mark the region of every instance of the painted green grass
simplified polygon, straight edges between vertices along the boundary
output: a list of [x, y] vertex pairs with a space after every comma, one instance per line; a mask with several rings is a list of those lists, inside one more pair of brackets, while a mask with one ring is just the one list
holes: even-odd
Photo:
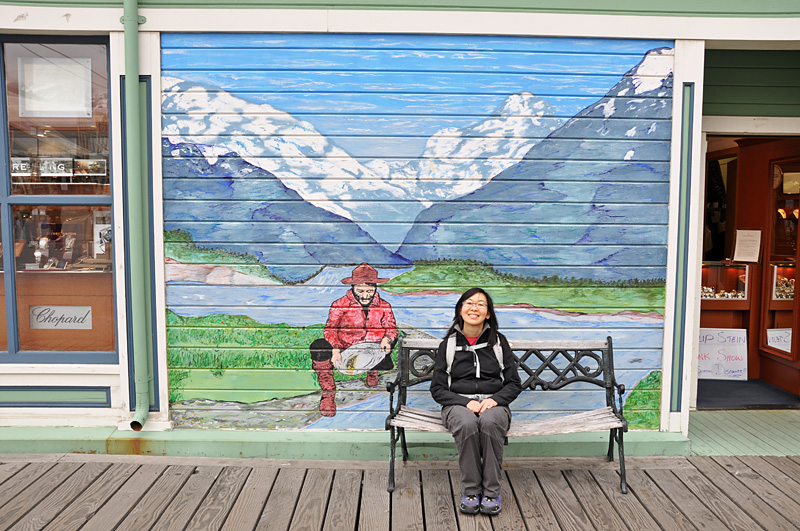
[[630, 429], [646, 429], [651, 430], [659, 428], [662, 375], [660, 370], [651, 372], [632, 389], [624, 404], [624, 414]]
[[270, 274], [268, 269], [253, 256], [248, 254], [234, 253], [221, 249], [209, 249], [198, 246], [194, 243], [188, 233], [179, 229], [165, 231], [164, 236], [165, 256], [185, 264], [216, 265], [224, 265], [238, 272], [256, 277], [275, 281], [277, 283], [281, 283], [280, 279]]
[[[191, 377], [192, 369], [207, 369], [214, 378], [222, 378], [228, 369], [288, 369], [301, 373], [311, 374], [316, 386], [316, 375], [313, 371], [309, 351], [310, 344], [323, 336], [324, 324], [296, 327], [285, 324], [264, 324], [246, 316], [219, 314], [196, 317], [181, 316], [167, 309], [167, 360], [171, 402], [183, 400], [185, 396], [184, 389], [197, 377]], [[334, 370], [334, 378], [338, 381], [363, 378], [363, 375], [348, 376]], [[396, 360], [396, 348], [391, 357]]]
[[529, 304], [536, 307], [580, 312], [613, 313], [624, 311], [655, 312], [663, 315], [665, 303], [665, 289], [663, 281], [645, 281], [601, 282], [570, 278], [548, 277], [540, 279], [527, 279], [499, 273], [490, 266], [476, 262], [451, 260], [432, 262], [416, 262], [413, 270], [402, 274], [381, 285], [382, 289], [398, 294], [429, 290], [461, 292], [474, 286], [481, 286], [488, 290], [497, 304]]

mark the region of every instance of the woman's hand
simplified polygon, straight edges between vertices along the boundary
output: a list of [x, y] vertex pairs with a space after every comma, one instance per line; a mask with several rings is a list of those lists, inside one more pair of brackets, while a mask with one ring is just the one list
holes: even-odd
[[479, 415], [491, 408], [497, 406], [497, 402], [493, 399], [492, 398], [488, 398], [484, 400], [479, 404], [479, 411], [476, 411]]
[[477, 415], [479, 415], [481, 411], [481, 403], [480, 403], [475, 400], [470, 400], [466, 406], [469, 410]]

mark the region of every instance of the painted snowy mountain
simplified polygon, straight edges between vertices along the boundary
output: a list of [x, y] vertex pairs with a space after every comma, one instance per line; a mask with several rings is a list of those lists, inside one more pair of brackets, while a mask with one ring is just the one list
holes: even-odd
[[497, 110], [484, 120], [461, 129], [448, 128], [439, 131], [427, 142], [422, 158], [403, 164], [372, 161], [363, 164], [330, 141], [309, 123], [267, 104], [250, 102], [224, 91], [198, 83], [165, 77], [163, 81], [163, 134], [173, 144], [195, 144], [212, 166], [223, 153], [236, 153], [245, 161], [272, 174], [307, 202], [356, 223], [376, 240], [392, 251], [398, 247], [416, 215], [436, 200], [452, 199], [478, 189], [495, 175], [521, 159], [527, 151], [562, 124], [545, 101], [529, 93], [512, 94]]
[[673, 57], [671, 48], [651, 51], [600, 100], [584, 109], [526, 154], [524, 160], [506, 169], [481, 188], [465, 196], [436, 204], [420, 214], [398, 253], [411, 260], [433, 260], [445, 258], [471, 259], [493, 264], [501, 271], [530, 274], [534, 269], [537, 276], [562, 274], [568, 265], [575, 277], [612, 280], [664, 278], [666, 243]]
[[481, 187], [493, 177], [522, 158], [535, 145], [563, 124], [546, 101], [528, 92], [522, 92], [508, 97], [487, 119], [464, 128], [445, 128], [434, 134], [426, 143], [425, 148], [419, 159], [401, 165], [377, 164], [370, 165], [399, 186], [408, 186], [402, 183], [416, 183], [414, 196], [429, 204], [435, 202], [465, 195]]
[[[314, 274], [323, 266], [366, 261], [377, 264], [394, 265], [408, 265], [408, 261], [383, 247], [356, 224], [343, 217], [303, 201], [296, 191], [289, 189], [270, 173], [245, 161], [235, 153], [218, 153], [215, 159], [204, 155], [196, 145], [183, 143], [175, 145], [165, 138], [162, 142], [164, 182], [164, 213], [166, 230], [179, 229], [188, 233], [196, 244], [204, 248], [219, 248], [234, 253], [254, 255], [275, 275], [290, 281], [302, 280]], [[203, 186], [197, 186], [197, 179], [205, 179]], [[330, 245], [334, 241], [340, 245]]]

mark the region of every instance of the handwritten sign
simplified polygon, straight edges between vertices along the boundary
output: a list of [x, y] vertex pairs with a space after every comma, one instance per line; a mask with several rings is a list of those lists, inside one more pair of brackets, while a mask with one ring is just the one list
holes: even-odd
[[720, 329], [700, 328], [700, 335], [698, 361], [698, 378], [705, 379], [736, 380], [747, 380], [747, 331], [743, 329]]
[[767, 339], [767, 345], [787, 352], [791, 352], [792, 334], [792, 328], [778, 328], [774, 329], [766, 329]]

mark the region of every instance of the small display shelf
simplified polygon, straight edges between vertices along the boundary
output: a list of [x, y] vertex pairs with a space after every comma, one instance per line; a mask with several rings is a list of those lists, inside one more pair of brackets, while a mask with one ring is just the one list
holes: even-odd
[[771, 262], [772, 276], [772, 283], [770, 309], [778, 310], [783, 309], [790, 311], [793, 305], [796, 273], [796, 262]]
[[748, 264], [733, 264], [721, 262], [702, 262], [701, 294], [701, 308], [708, 309], [744, 310], [749, 309], [749, 293], [750, 273]]
[[748, 299], [749, 270], [747, 265], [729, 265], [719, 262], [702, 262], [702, 280], [701, 299], [744, 300]]

